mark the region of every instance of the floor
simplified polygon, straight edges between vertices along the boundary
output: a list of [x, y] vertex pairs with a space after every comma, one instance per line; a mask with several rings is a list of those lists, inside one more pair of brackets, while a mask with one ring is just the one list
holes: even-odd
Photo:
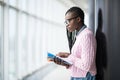
[[68, 71], [65, 67], [61, 66], [58, 67], [51, 72], [47, 75], [46, 76], [43, 80], [70, 80], [70, 75]]

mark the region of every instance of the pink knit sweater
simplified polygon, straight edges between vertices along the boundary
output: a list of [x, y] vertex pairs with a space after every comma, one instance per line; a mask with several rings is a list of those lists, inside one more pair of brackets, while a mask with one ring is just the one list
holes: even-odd
[[76, 36], [76, 41], [73, 46], [72, 49], [71, 54], [67, 59], [73, 63], [73, 64], [69, 69], [71, 72], [71, 76], [74, 77], [85, 77], [88, 71], [89, 73], [90, 71], [91, 75], [96, 75], [96, 66], [95, 62], [96, 50], [96, 40], [91, 30], [87, 28], [85, 28], [81, 33]]

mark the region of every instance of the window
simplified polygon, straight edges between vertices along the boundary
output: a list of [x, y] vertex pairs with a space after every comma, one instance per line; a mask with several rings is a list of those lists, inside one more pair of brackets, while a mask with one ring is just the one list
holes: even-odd
[[[35, 69], [34, 66], [35, 61], [34, 63], [35, 59], [35, 54], [34, 56], [35, 50], [35, 28], [36, 30], [35, 19], [33, 17], [29, 17], [28, 20], [28, 40], [27, 38], [28, 41], [27, 42], [28, 46], [27, 44], [28, 50], [28, 72], [31, 72]], [[31, 64], [32, 63], [34, 64]]]
[[[62, 38], [67, 38], [65, 37], [61, 36], [66, 34], [62, 32], [65, 28], [63, 25], [64, 20], [61, 20], [65, 17], [63, 17], [65, 9], [58, 0], [43, 0], [41, 3], [41, 0], [0, 0], [0, 14], [1, 12], [0, 17], [0, 70], [0, 80], [1, 80], [4, 78], [6, 80], [16, 80], [20, 79], [21, 80], [26, 76], [29, 74], [30, 74], [43, 66], [47, 64], [47, 51], [51, 51], [55, 53], [58, 52], [58, 48], [57, 47], [63, 48], [64, 40], [65, 39], [60, 40]], [[2, 8], [4, 7], [4, 9], [2, 12]], [[60, 41], [62, 42], [58, 43], [59, 39]], [[2, 60], [3, 55], [4, 53], [4, 57]], [[3, 16], [3, 11], [4, 11], [4, 15]], [[3, 63], [4, 61], [4, 65], [2, 65]], [[1, 5], [4, 4], [5, 2], [5, 5]], [[60, 36], [59, 37], [59, 38], [56, 37]], [[57, 9], [56, 7], [57, 5]], [[3, 39], [4, 37], [4, 41]], [[4, 70], [3, 68], [4, 66]]]
[[35, 0], [30, 0], [26, 3], [28, 3], [28, 12], [32, 14], [35, 14], [36, 13]]
[[18, 25], [18, 33], [17, 40], [18, 38], [17, 45], [18, 43], [17, 47], [18, 45], [17, 49], [18, 47], [17, 51], [17, 55], [19, 56], [17, 56], [18, 62], [18, 78], [20, 79], [25, 75], [27, 74], [27, 67], [28, 69], [27, 62], [27, 54], [28, 56], [27, 51], [27, 27], [28, 29], [27, 24], [27, 15], [23, 13], [19, 13], [19, 17], [18, 20], [19, 18]]
[[9, 0], [9, 4], [13, 6], [16, 6], [17, 4], [17, 0]]
[[3, 53], [2, 48], [3, 50], [3, 43], [2, 45], [3, 41], [2, 43], [3, 38], [2, 34], [3, 36], [2, 32], [3, 28], [2, 24], [3, 22], [2, 21], [3, 17], [2, 19], [2, 12], [3, 14], [2, 10], [2, 6], [0, 4], [0, 14], [1, 12], [0, 17], [0, 80], [4, 79], [3, 78]]
[[16, 37], [17, 31], [16, 33], [17, 29], [16, 31], [17, 27], [16, 29], [16, 22], [17, 24], [16, 19], [16, 11], [10, 8], [9, 11], [9, 33], [8, 31], [9, 35], [9, 61], [8, 59], [9, 63], [8, 61], [9, 69], [9, 80], [17, 80], [17, 64], [16, 66], [17, 62], [17, 57], [16, 54], [17, 56], [16, 49], [16, 40], [17, 42]]
[[42, 52], [42, 45], [41, 47], [42, 42], [42, 38], [43, 34], [42, 35], [43, 28], [41, 20], [36, 20], [36, 32], [35, 36], [36, 34], [35, 41], [36, 39], [35, 44], [35, 51], [36, 59], [35, 57], [36, 61], [36, 67], [37, 69], [41, 67], [42, 67], [42, 61], [41, 63], [42, 59], [41, 61], [42, 57], [42, 54], [41, 56]]
[[27, 5], [28, 7], [27, 2], [27, 0], [19, 0], [19, 4], [18, 5], [19, 9], [26, 11], [27, 11]]

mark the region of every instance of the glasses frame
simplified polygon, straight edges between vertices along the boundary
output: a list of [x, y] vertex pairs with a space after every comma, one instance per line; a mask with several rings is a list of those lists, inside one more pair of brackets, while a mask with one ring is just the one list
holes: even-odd
[[65, 25], [71, 24], [70, 23], [71, 20], [76, 18], [80, 16], [75, 16], [75, 17], [68, 19], [66, 19], [64, 23], [65, 23]]

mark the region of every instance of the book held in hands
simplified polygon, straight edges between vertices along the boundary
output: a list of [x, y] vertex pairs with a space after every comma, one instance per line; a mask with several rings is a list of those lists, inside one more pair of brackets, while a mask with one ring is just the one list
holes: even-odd
[[48, 61], [54, 61], [54, 58], [56, 58], [60, 60], [62, 60], [60, 61], [67, 65], [71, 65], [73, 64], [65, 59], [67, 58], [62, 58], [53, 54], [49, 52], [48, 51], [47, 56]]

